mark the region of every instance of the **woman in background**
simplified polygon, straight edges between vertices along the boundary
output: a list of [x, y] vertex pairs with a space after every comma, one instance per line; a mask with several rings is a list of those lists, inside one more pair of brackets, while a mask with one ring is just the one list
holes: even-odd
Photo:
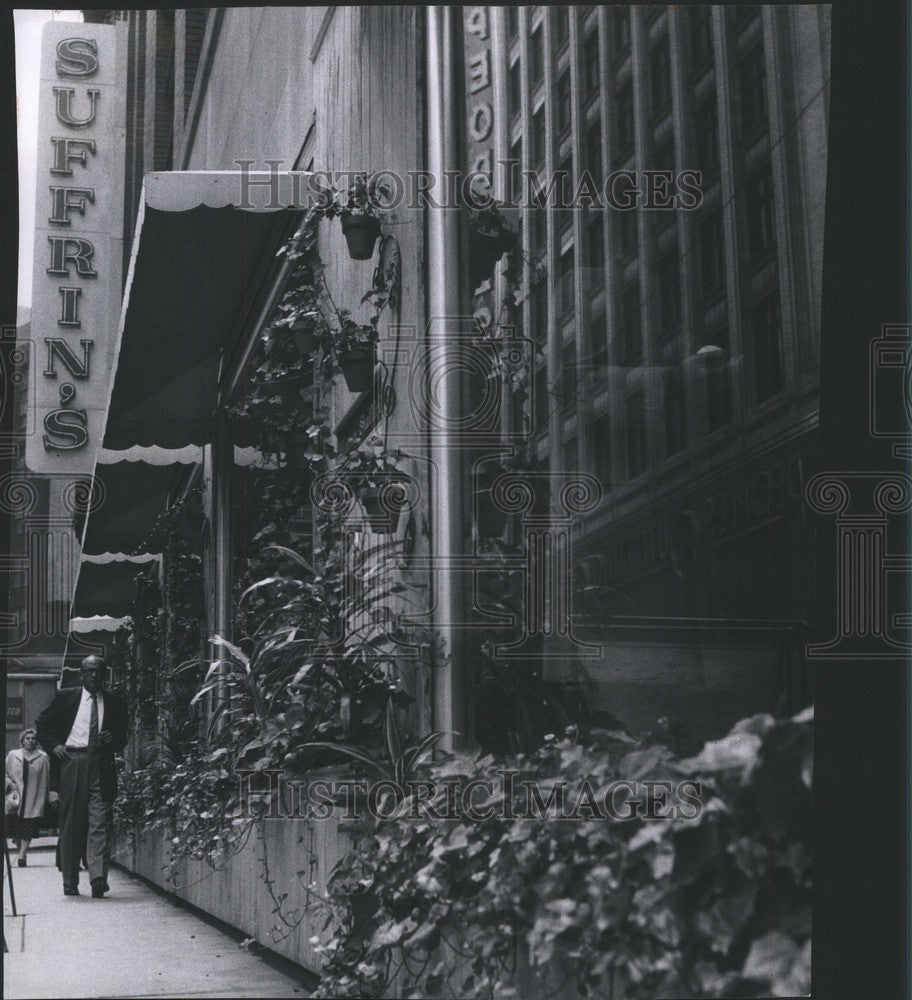
[[38, 746], [36, 730], [28, 728], [20, 734], [20, 749], [10, 751], [6, 758], [6, 774], [15, 786], [19, 796], [19, 806], [16, 812], [6, 817], [7, 835], [18, 841], [18, 867], [27, 867], [26, 855], [31, 841], [37, 834], [50, 796], [49, 788], [50, 772], [49, 758]]

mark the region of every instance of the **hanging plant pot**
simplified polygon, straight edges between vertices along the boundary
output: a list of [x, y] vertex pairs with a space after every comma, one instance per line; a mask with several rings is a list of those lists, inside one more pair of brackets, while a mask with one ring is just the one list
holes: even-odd
[[296, 348], [302, 357], [309, 357], [315, 352], [317, 344], [312, 325], [307, 323], [296, 323], [291, 328]]
[[496, 265], [505, 253], [513, 249], [513, 241], [503, 234], [489, 235], [475, 231], [471, 231], [470, 242], [470, 278], [472, 290], [476, 288], [484, 281], [492, 277]]
[[373, 387], [373, 376], [376, 359], [376, 345], [349, 349], [339, 355], [339, 364], [349, 392], [356, 393], [368, 392]]
[[495, 505], [493, 501], [490, 488], [479, 487], [475, 490], [473, 511], [476, 518], [476, 525], [479, 537], [484, 538], [498, 538], [502, 536], [507, 522], [507, 513]]
[[[401, 475], [388, 476], [379, 486], [366, 486], [358, 494], [371, 531], [377, 534], [396, 533], [405, 503], [399, 504], [395, 502], [400, 495], [395, 486], [396, 482], [406, 484], [410, 481], [407, 476]], [[384, 505], [381, 498], [386, 489], [389, 506]], [[408, 487], [404, 485], [403, 501], [408, 495]]]
[[311, 440], [306, 433], [299, 433], [290, 437], [286, 444], [285, 453], [287, 466], [291, 468], [300, 469], [304, 469], [308, 467], [309, 463], [308, 455], [312, 446]]
[[342, 229], [347, 242], [350, 257], [355, 260], [368, 260], [373, 256], [376, 240], [380, 235], [381, 229], [379, 220], [373, 215], [345, 214], [342, 218]]

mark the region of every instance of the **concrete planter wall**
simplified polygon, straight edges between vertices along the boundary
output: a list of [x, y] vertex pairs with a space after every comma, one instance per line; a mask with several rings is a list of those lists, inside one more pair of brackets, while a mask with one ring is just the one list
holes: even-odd
[[[340, 817], [319, 821], [299, 819], [267, 819], [254, 826], [243, 847], [217, 871], [203, 861], [185, 860], [178, 867], [174, 883], [169, 868], [169, 834], [163, 829], [120, 839], [113, 857], [121, 866], [239, 930], [260, 943], [310, 971], [319, 973], [319, 961], [309, 940], [313, 935], [328, 936], [321, 931], [326, 916], [318, 912], [305, 887], [315, 881], [315, 891], [323, 895], [331, 870], [350, 847], [350, 839], [339, 829]], [[274, 912], [276, 905], [263, 880], [267, 873], [277, 896], [288, 893], [280, 907], [287, 924]]]

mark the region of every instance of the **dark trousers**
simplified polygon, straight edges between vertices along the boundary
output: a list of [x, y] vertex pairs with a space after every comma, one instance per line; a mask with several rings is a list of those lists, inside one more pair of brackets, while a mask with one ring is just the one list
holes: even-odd
[[59, 795], [60, 801], [60, 823], [59, 838], [62, 874], [64, 887], [78, 887], [80, 858], [85, 854], [90, 880], [107, 877], [113, 826], [113, 802], [102, 799], [98, 757], [90, 752], [74, 753], [70, 760], [61, 762]]

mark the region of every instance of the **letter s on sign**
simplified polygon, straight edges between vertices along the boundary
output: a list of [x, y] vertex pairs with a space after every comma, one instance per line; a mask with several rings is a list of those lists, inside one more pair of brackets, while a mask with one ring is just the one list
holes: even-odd
[[44, 434], [43, 439], [45, 450], [57, 449], [62, 450], [74, 450], [85, 446], [88, 441], [87, 422], [86, 410], [75, 410], [59, 409], [50, 412], [45, 416], [44, 423], [45, 429], [51, 434], [64, 439], [62, 442], [54, 441]]
[[97, 72], [99, 65], [97, 57], [97, 43], [94, 39], [76, 38], [67, 38], [60, 41], [57, 46], [57, 54], [56, 69], [59, 77], [91, 77]]

